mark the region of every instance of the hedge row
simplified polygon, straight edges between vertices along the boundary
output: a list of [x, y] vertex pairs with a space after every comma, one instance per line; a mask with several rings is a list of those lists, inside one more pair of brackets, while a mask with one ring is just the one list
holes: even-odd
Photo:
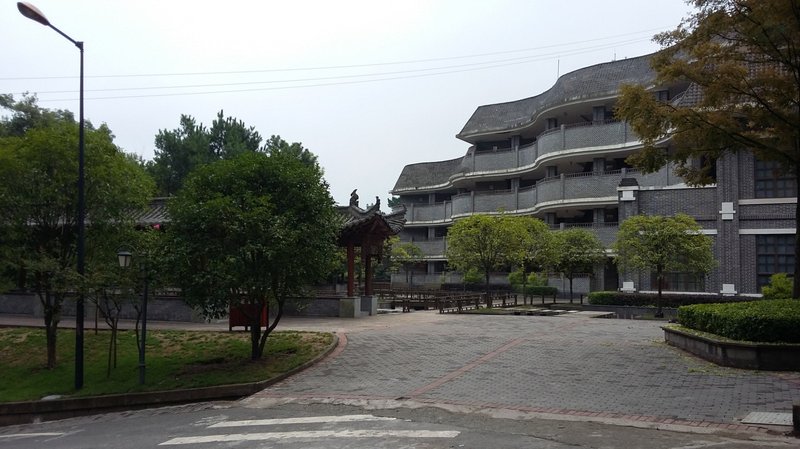
[[[657, 294], [649, 293], [626, 293], [614, 291], [589, 292], [588, 299], [589, 304], [600, 305], [625, 306], [635, 306], [639, 307], [656, 306], [657, 298]], [[745, 302], [753, 301], [759, 298], [735, 296], [705, 295], [689, 295], [663, 294], [661, 303], [662, 307], [676, 308], [684, 305], [697, 304], [720, 303]]]
[[[526, 296], [532, 296], [537, 297], [539, 296], [552, 297], [558, 294], [558, 288], [551, 286], [526, 286], [525, 291]], [[521, 294], [521, 285], [518, 290]]]
[[678, 321], [685, 327], [718, 335], [736, 340], [762, 342], [800, 343], [800, 300], [765, 300], [726, 304], [699, 304], [680, 307], [678, 311]]

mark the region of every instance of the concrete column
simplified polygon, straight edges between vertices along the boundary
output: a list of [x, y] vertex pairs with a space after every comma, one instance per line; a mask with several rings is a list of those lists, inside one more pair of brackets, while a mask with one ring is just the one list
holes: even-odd
[[605, 167], [606, 159], [604, 158], [594, 158], [593, 161], [593, 171], [596, 172], [603, 172], [605, 171]]
[[[731, 261], [740, 261], [740, 237], [739, 232], [740, 226], [738, 208], [740, 195], [739, 188], [740, 181], [739, 174], [739, 165], [741, 154], [726, 154], [717, 161], [717, 196], [718, 202], [716, 206], [719, 213], [717, 221], [718, 234], [715, 238], [716, 260]], [[742, 284], [742, 268], [740, 263], [721, 263], [719, 267], [719, 291], [724, 294], [733, 294], [741, 290]]]
[[355, 267], [354, 260], [355, 256], [354, 249], [354, 245], [352, 242], [348, 242], [347, 249], [347, 269], [348, 273], [347, 278], [347, 297], [355, 297]]

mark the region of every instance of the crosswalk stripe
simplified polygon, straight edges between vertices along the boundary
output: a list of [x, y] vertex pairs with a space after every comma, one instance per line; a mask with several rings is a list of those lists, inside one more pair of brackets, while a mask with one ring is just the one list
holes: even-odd
[[48, 432], [46, 433], [28, 433], [16, 434], [0, 435], [0, 438], [27, 438], [47, 436], [59, 436], [64, 435], [64, 433], [56, 432]]
[[329, 438], [385, 438], [389, 437], [412, 438], [453, 438], [459, 435], [459, 431], [400, 430], [342, 430], [338, 431], [306, 431], [284, 432], [256, 433], [225, 434], [174, 438], [158, 445], [176, 445], [205, 443], [273, 440]]
[[277, 425], [294, 424], [327, 423], [336, 423], [366, 421], [393, 421], [397, 418], [385, 417], [381, 417], [370, 415], [344, 415], [342, 416], [324, 416], [302, 417], [279, 419], [244, 420], [238, 421], [224, 421], [208, 426], [210, 428], [232, 427]]

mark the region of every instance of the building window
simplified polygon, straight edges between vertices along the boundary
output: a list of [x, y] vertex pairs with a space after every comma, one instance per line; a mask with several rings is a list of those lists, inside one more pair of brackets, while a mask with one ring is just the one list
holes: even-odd
[[655, 92], [655, 96], [658, 101], [664, 102], [668, 102], [670, 99], [669, 90], [659, 90]]
[[[662, 291], [668, 291], [691, 292], [705, 291], [705, 276], [697, 273], [689, 272], [669, 272], [664, 274], [664, 283], [662, 287]], [[655, 273], [651, 273], [651, 287], [654, 291], [658, 289], [657, 278]]]
[[757, 281], [759, 287], [769, 284], [771, 274], [778, 273], [786, 273], [790, 275], [794, 274], [795, 256], [794, 258], [795, 244], [795, 234], [786, 234], [784, 235], [756, 235], [756, 242], [757, 268]]
[[795, 177], [787, 174], [783, 171], [778, 163], [774, 161], [767, 161], [755, 160], [755, 198], [784, 198], [797, 196]]

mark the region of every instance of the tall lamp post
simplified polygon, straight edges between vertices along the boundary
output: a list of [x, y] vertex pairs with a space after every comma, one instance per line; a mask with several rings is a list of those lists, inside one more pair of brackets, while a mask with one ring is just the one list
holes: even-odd
[[[41, 24], [51, 28], [75, 45], [80, 51], [80, 73], [79, 108], [78, 189], [77, 234], [77, 273], [82, 277], [85, 271], [85, 197], [84, 174], [84, 64], [84, 42], [75, 40], [51, 24], [41, 11], [34, 6], [26, 2], [18, 2], [17, 7], [22, 15]], [[82, 389], [84, 381], [84, 295], [80, 289], [76, 307], [76, 336], [75, 359], [75, 389]]]
[[[141, 340], [138, 347], [139, 353], [139, 381], [140, 385], [144, 385], [145, 381], [145, 347], [146, 337], [147, 315], [148, 292], [149, 282], [148, 259], [148, 254], [142, 254], [142, 261], [140, 267], [142, 271], [144, 284], [142, 307], [142, 327]], [[131, 266], [132, 255], [129, 251], [122, 249], [117, 252], [119, 265], [121, 268], [126, 269]]]

